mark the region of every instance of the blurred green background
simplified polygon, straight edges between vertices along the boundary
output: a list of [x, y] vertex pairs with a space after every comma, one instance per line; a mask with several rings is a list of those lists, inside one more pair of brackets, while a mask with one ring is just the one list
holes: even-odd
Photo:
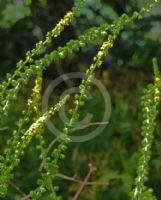
[[[104, 61], [102, 68], [97, 71], [96, 76], [105, 86], [110, 94], [112, 105], [112, 112], [109, 120], [109, 124], [101, 134], [96, 138], [85, 143], [73, 143], [69, 148], [67, 155], [60, 169], [60, 173], [83, 180], [88, 170], [88, 164], [91, 163], [98, 168], [93, 174], [91, 181], [107, 184], [87, 186], [81, 195], [79, 200], [124, 200], [129, 199], [129, 193], [131, 190], [136, 170], [136, 166], [138, 155], [138, 149], [141, 143], [140, 128], [141, 123], [140, 100], [144, 87], [153, 80], [152, 66], [151, 59], [156, 56], [161, 67], [161, 12], [160, 14], [161, 6], [157, 6], [141, 20], [125, 28], [121, 33], [114, 46], [110, 51], [108, 56]], [[44, 36], [75, 3], [71, 0], [66, 1], [64, 0], [37, 0], [33, 1], [27, 0], [23, 3], [19, 0], [0, 1], [0, 82], [5, 78], [6, 73], [14, 71], [17, 61], [25, 56], [25, 52], [33, 48], [35, 43], [44, 38]], [[125, 1], [119, 0], [87, 0], [77, 17], [75, 22], [63, 32], [60, 38], [55, 40], [49, 47], [49, 51], [56, 48], [61, 45], [64, 46], [69, 39], [75, 39], [89, 28], [104, 23], [111, 23], [123, 13], [131, 14], [135, 10], [137, 10], [148, 1], [134, 0]], [[90, 45], [78, 54], [64, 60], [58, 64], [53, 63], [44, 73], [44, 90], [49, 83], [61, 74], [72, 72], [85, 72], [98, 48], [98, 44]], [[25, 194], [37, 187], [36, 180], [39, 176], [38, 170], [40, 163], [38, 156], [39, 152], [35, 147], [37, 141], [34, 139], [22, 160], [21, 165], [16, 169], [13, 184], [18, 186]], [[160, 129], [161, 124], [159, 115], [152, 152], [152, 159], [150, 163], [150, 177], [147, 185], [153, 188], [158, 200], [161, 199], [161, 192], [160, 188], [161, 182], [161, 138]], [[8, 129], [0, 133], [0, 148], [2, 152], [5, 147], [7, 138], [11, 136], [12, 131], [16, 128], [17, 119], [21, 116], [21, 111], [24, 107], [33, 85], [33, 80], [31, 80], [27, 87], [23, 88], [19, 96], [18, 102], [12, 107], [8, 122]], [[93, 114], [93, 121], [100, 121], [103, 112], [102, 103], [103, 99], [99, 97], [97, 89], [92, 90], [93, 99], [86, 103], [82, 112], [82, 116], [89, 112]], [[65, 200], [70, 200], [78, 189], [80, 184], [58, 178], [57, 183], [60, 187], [59, 194], [63, 196]], [[21, 199], [22, 195], [11, 185], [6, 200], [16, 200]], [[54, 136], [46, 127], [44, 135], [48, 145], [53, 140]], [[63, 126], [57, 116], [52, 121], [59, 126]], [[95, 127], [91, 127], [83, 130], [83, 134], [87, 134]], [[57, 99], [60, 94], [59, 90], [53, 94], [53, 99]], [[78, 85], [78, 83], [73, 81], [72, 86]]]

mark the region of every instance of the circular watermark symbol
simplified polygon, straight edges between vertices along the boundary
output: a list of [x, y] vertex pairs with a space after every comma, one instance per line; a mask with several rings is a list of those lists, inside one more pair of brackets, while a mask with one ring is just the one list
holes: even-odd
[[[87, 134], [85, 135], [70, 135], [69, 137], [72, 142], [83, 142], [88, 141], [94, 138], [100, 134], [104, 130], [108, 123], [109, 117], [110, 119], [111, 109], [111, 101], [110, 96], [104, 85], [101, 82], [101, 81], [94, 77], [92, 79], [92, 85], [96, 87], [99, 91], [99, 92], [102, 96], [103, 100], [102, 104], [104, 104], [104, 110], [102, 113], [102, 117], [101, 121], [97, 122], [92, 122], [93, 116], [94, 114], [87, 112], [85, 117], [74, 123], [72, 128], [75, 130], [80, 130], [86, 128], [87, 128], [93, 125], [95, 128]], [[46, 89], [43, 96], [42, 105], [42, 111], [44, 112], [48, 111], [49, 107], [49, 100], [54, 91], [58, 86], [64, 82], [70, 81], [74, 79], [77, 79], [82, 80], [87, 78], [87, 76], [85, 73], [75, 72], [71, 72], [73, 73], [64, 74], [52, 81]], [[63, 132], [56, 127], [51, 120], [47, 120], [46, 124], [48, 128], [55, 136], [59, 136], [63, 134]], [[77, 87], [72, 87], [67, 89], [60, 95], [60, 99], [66, 95], [78, 94], [79, 92], [79, 86]], [[61, 120], [64, 124], [68, 123], [70, 120], [67, 116], [65, 110], [65, 104], [59, 112], [59, 116]], [[86, 93], [88, 101], [93, 99], [92, 94], [91, 96], [89, 92]]]

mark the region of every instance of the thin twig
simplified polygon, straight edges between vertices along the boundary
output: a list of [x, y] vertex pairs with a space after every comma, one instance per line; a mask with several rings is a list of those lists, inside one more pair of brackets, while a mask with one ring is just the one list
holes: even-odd
[[8, 127], [2, 127], [4, 128], [0, 128], [0, 131], [3, 131], [8, 129]]
[[91, 164], [89, 164], [89, 171], [84, 180], [80, 186], [78, 190], [72, 200], [77, 200], [79, 197], [81, 193], [86, 185], [86, 184], [90, 178], [93, 172], [96, 171], [96, 167], [95, 167]]
[[[20, 199], [23, 200], [32, 200], [30, 198], [30, 194], [26, 195], [22, 198]], [[33, 191], [38, 192], [39, 191], [39, 187], [38, 187]]]
[[[55, 176], [59, 178], [61, 178], [65, 180], [73, 182], [78, 183], [82, 186], [82, 184], [84, 189], [84, 186], [94, 186], [92, 185], [99, 186], [106, 186], [110, 184], [103, 182], [91, 182], [87, 181], [89, 180], [90, 176], [88, 179], [88, 180], [84, 181], [76, 179], [73, 177], [68, 176], [61, 173], [57, 173]], [[90, 175], [91, 177], [91, 174], [97, 169], [90, 164], [89, 166], [91, 171], [90, 170]], [[25, 195], [21, 200], [30, 200], [30, 195], [28, 194], [29, 195]], [[39, 189], [39, 187], [34, 190], [34, 191], [38, 191]]]
[[[74, 177], [70, 177], [66, 175], [59, 173], [57, 173], [56, 176], [65, 180], [75, 182], [81, 184], [84, 182], [81, 180], [75, 179]], [[101, 185], [99, 186], [106, 185], [107, 187], [108, 183], [102, 182], [87, 182], [83, 184], [88, 185], [99, 185], [97, 186]]]
[[25, 197], [27, 194], [22, 191], [18, 186], [11, 182], [8, 184], [20, 194]]
[[85, 125], [83, 125], [79, 127], [75, 127], [74, 130], [81, 130], [87, 128], [91, 126], [100, 125], [106, 125], [110, 122], [106, 121], [102, 121], [104, 122], [92, 122]]

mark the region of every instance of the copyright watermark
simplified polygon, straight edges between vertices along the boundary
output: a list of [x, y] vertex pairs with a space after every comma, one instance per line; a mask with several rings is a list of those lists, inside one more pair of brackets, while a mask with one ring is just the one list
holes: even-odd
[[[102, 116], [102, 117], [101, 121], [97, 122], [92, 122], [93, 117], [94, 113], [87, 112], [85, 117], [74, 123], [72, 128], [75, 130], [80, 130], [86, 128], [87, 128], [93, 125], [95, 128], [87, 134], [85, 135], [77, 135], [77, 134], [69, 136], [70, 140], [73, 142], [85, 142], [90, 140], [94, 138], [100, 134], [104, 130], [108, 123], [111, 113], [111, 101], [110, 96], [107, 90], [100, 80], [99, 80], [94, 77], [92, 79], [92, 86], [95, 86], [99, 92], [103, 99], [102, 104], [104, 104], [104, 109], [103, 113], [101, 110]], [[85, 73], [75, 72], [71, 72], [73, 73], [64, 74], [60, 76], [51, 82], [46, 89], [43, 96], [42, 105], [42, 109], [43, 113], [49, 110], [49, 100], [51, 97], [54, 91], [58, 86], [64, 82], [76, 80], [82, 80], [87, 78], [86, 74]], [[63, 134], [62, 131], [57, 128], [51, 120], [47, 120], [46, 124], [48, 128], [55, 136], [59, 136]], [[77, 87], [72, 87], [67, 89], [60, 95], [60, 99], [66, 95], [78, 94], [79, 90], [79, 86]], [[69, 122], [71, 120], [67, 117], [65, 109], [65, 104], [59, 112], [59, 116], [61, 120], [64, 124]], [[91, 100], [93, 99], [92, 95], [89, 94], [91, 93], [87, 93], [87, 100]]]

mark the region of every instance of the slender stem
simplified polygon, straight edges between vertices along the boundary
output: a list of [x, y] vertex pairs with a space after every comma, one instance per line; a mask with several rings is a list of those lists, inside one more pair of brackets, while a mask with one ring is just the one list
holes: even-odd
[[[76, 178], [72, 177], [59, 173], [57, 173], [56, 176], [65, 180], [77, 183], [81, 184], [84, 182], [82, 180], [74, 179]], [[90, 186], [91, 185], [103, 186], [104, 184], [106, 186], [110, 184], [106, 182], [87, 182], [83, 184], [88, 185]]]
[[22, 191], [18, 186], [11, 182], [8, 184], [20, 194], [25, 197], [27, 194]]
[[[32, 200], [30, 198], [30, 194], [27, 195], [20, 199], [23, 200]], [[37, 187], [34, 191], [38, 192], [39, 191], [39, 187]]]
[[0, 128], [0, 131], [3, 131], [8, 129], [8, 127], [2, 127], [4, 128]]
[[79, 127], [75, 127], [74, 130], [81, 130], [92, 126], [101, 125], [105, 125], [109, 123], [108, 121], [104, 121], [102, 122], [92, 122], [85, 125], [83, 125]]
[[72, 200], [78, 200], [79, 197], [86, 185], [86, 184], [90, 178], [93, 172], [96, 171], [96, 167], [95, 167], [91, 164], [89, 164], [89, 171], [86, 176], [84, 180], [80, 186], [78, 190]]

